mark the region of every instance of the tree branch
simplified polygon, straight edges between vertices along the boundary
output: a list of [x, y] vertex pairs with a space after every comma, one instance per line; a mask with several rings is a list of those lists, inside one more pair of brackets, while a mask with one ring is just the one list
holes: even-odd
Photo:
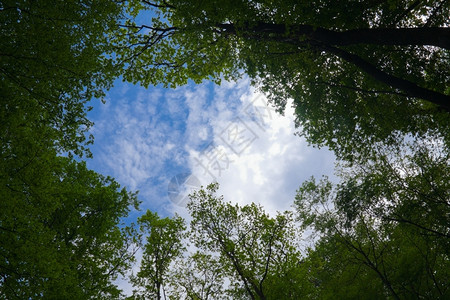
[[442, 109], [450, 113], [450, 96], [431, 90], [419, 86], [412, 82], [389, 74], [375, 67], [375, 66], [356, 55], [335, 47], [324, 45], [319, 45], [318, 48], [335, 55], [356, 66], [363, 71], [377, 80], [395, 89], [401, 90], [409, 96], [426, 100], [437, 105]]

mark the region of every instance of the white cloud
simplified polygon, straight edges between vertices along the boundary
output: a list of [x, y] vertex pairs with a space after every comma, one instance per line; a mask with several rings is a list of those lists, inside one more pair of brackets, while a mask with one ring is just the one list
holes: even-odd
[[166, 91], [156, 88], [146, 90], [141, 87], [125, 88], [120, 85], [110, 92], [107, 106], [103, 106], [99, 109], [94, 108], [94, 114], [92, 118], [95, 123], [92, 132], [95, 137], [95, 143], [92, 149], [94, 156], [94, 160], [88, 162], [92, 168], [104, 174], [111, 175], [121, 184], [132, 190], [140, 190], [140, 197], [143, 202], [143, 209], [150, 208], [153, 203], [157, 207], [166, 200], [165, 195], [161, 196], [161, 188], [154, 183], [160, 181], [167, 172], [167, 164], [172, 162], [183, 164], [182, 145], [184, 145], [184, 137], [182, 132], [179, 128], [184, 126], [183, 121], [183, 114], [187, 116], [187, 109], [184, 105], [184, 99], [182, 91]]
[[[308, 179], [311, 175], [320, 176], [324, 174], [331, 175], [334, 168], [334, 155], [325, 149], [319, 150], [308, 146], [305, 140], [294, 135], [295, 131], [294, 123], [293, 108], [288, 105], [284, 116], [278, 115], [270, 106], [266, 107], [266, 99], [260, 94], [254, 92], [247, 82], [240, 82], [236, 84], [229, 84], [214, 88], [214, 100], [209, 108], [201, 110], [195, 105], [189, 106], [194, 114], [202, 113], [203, 122], [196, 122], [188, 123], [188, 127], [193, 131], [200, 132], [204, 126], [209, 126], [212, 133], [212, 143], [199, 148], [188, 143], [186, 147], [189, 154], [189, 164], [193, 175], [199, 179], [202, 184], [206, 185], [213, 181], [219, 182], [220, 188], [219, 193], [224, 195], [226, 200], [242, 204], [254, 202], [261, 204], [268, 212], [272, 212], [289, 209], [294, 199], [296, 190], [304, 180]], [[174, 206], [174, 210], [185, 215], [184, 210]]]

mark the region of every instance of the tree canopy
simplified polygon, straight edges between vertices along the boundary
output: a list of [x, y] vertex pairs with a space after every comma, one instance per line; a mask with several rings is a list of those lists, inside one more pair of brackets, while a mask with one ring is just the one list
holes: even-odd
[[[341, 180], [337, 185], [324, 178], [318, 182], [314, 178], [303, 183], [297, 193], [294, 203], [295, 212], [283, 212], [270, 217], [257, 203], [242, 206], [225, 201], [223, 197], [215, 195], [219, 185], [213, 184], [192, 194], [188, 207], [191, 216], [190, 229], [186, 234], [192, 244], [171, 261], [165, 290], [167, 299], [395, 299], [448, 299], [450, 291], [448, 279], [450, 267], [448, 257], [450, 241], [449, 202], [449, 152], [439, 150], [441, 146], [432, 140], [403, 140], [403, 152], [398, 152], [390, 146], [378, 149], [379, 157], [363, 164], [340, 166]], [[143, 261], [158, 262], [145, 252]], [[138, 274], [153, 270], [146, 263]], [[158, 231], [157, 237], [162, 237], [172, 231]], [[161, 238], [150, 247], [158, 250]], [[152, 243], [152, 233], [146, 241]], [[178, 245], [172, 249], [181, 249]], [[146, 285], [148, 292], [151, 285]]]
[[169, 268], [176, 258], [180, 256], [186, 248], [183, 242], [185, 228], [184, 221], [181, 217], [177, 216], [170, 218], [160, 218], [157, 213], [148, 211], [137, 220], [142, 234], [146, 241], [143, 245], [144, 252], [139, 272], [131, 277], [131, 281], [136, 288], [133, 292], [134, 299], [166, 299], [165, 291], [169, 277]]
[[3, 1], [0, 5], [0, 60], [1, 64], [0, 75], [0, 90], [2, 104], [0, 110], [2, 121], [1, 127], [2, 153], [14, 137], [14, 133], [24, 127], [29, 128], [47, 126], [46, 133], [41, 134], [50, 140], [60, 151], [71, 152], [79, 156], [89, 152], [86, 145], [92, 142], [92, 137], [86, 139], [86, 132], [92, 124], [86, 117], [86, 113], [89, 108], [86, 103], [94, 97], [102, 98], [106, 88], [110, 87], [116, 75], [111, 58], [107, 56], [109, 46], [105, 32], [114, 29], [122, 15], [123, 9], [122, 5], [113, 1], [106, 3], [97, 3], [93, 1]]
[[145, 85], [162, 83], [167, 86], [175, 86], [186, 83], [189, 78], [199, 83], [202, 79], [237, 79], [244, 72], [265, 92], [280, 111], [284, 109], [287, 99], [292, 98], [296, 109], [297, 124], [311, 143], [330, 146], [340, 158], [352, 159], [357, 154], [366, 155], [368, 145], [381, 141], [394, 142], [396, 134], [437, 134], [449, 141], [448, 114], [450, 108], [449, 71], [450, 30], [448, 20], [449, 3], [445, 1], [329, 1], [191, 1], [175, 0], [171, 1], [130, 1], [130, 13], [135, 16], [142, 15], [136, 21], [131, 19], [124, 23], [115, 41], [116, 49], [125, 69], [124, 79]]
[[432, 140], [426, 142], [422, 141], [406, 142], [407, 153], [393, 151], [388, 146], [380, 150], [378, 159], [350, 168], [346, 168], [340, 184], [335, 186], [325, 179], [317, 182], [313, 179], [302, 184], [295, 201], [298, 216], [304, 227], [310, 228], [317, 233], [317, 241], [308, 258], [309, 262], [314, 266], [314, 275], [320, 283], [319, 288], [322, 299], [344, 298], [349, 299], [409, 299], [413, 298], [436, 299], [447, 299], [450, 294], [450, 286], [448, 280], [450, 267], [448, 257], [450, 241], [449, 210], [450, 186], [449, 169], [450, 163], [448, 151], [441, 151], [439, 146]]
[[196, 246], [207, 253], [211, 252], [218, 255], [224, 274], [230, 280], [230, 286], [234, 288], [228, 292], [233, 299], [251, 299], [298, 298], [307, 293], [308, 282], [302, 282], [302, 273], [299, 268], [301, 257], [296, 240], [301, 231], [297, 231], [290, 212], [279, 213], [273, 217], [269, 216], [262, 208], [254, 203], [245, 206], [233, 205], [224, 201], [222, 197], [215, 195], [218, 188], [218, 184], [210, 184], [207, 189], [192, 193], [188, 208], [192, 217], [190, 238]]
[[104, 32], [115, 26], [122, 14], [123, 6], [116, 2], [74, 1], [1, 1], [0, 10], [0, 199], [0, 299], [105, 299], [118, 298], [121, 292], [114, 282], [118, 275], [124, 273], [133, 257], [134, 234], [132, 228], [126, 228], [122, 222], [132, 207], [137, 207], [136, 194], [126, 191], [113, 179], [87, 169], [86, 164], [72, 158], [90, 154], [87, 147], [93, 138], [85, 136], [92, 123], [86, 118], [87, 102], [94, 97], [101, 97], [114, 79], [115, 70], [107, 53], [107, 37]]
[[[313, 287], [308, 278], [308, 271], [303, 266], [297, 238], [299, 233], [294, 221], [292, 212], [279, 213], [275, 216], [269, 216], [262, 207], [255, 204], [241, 206], [225, 202], [223, 197], [215, 195], [219, 184], [213, 184], [192, 194], [188, 206], [191, 217], [190, 228], [186, 231], [181, 218], [177, 216], [170, 218], [160, 218], [154, 213], [149, 212], [140, 219], [141, 224], [145, 224], [145, 228], [141, 228], [143, 234], [147, 236], [140, 270], [130, 280], [137, 288], [132, 299], [150, 298], [161, 299], [296, 299], [313, 294]], [[188, 247], [188, 242], [193, 243]]]
[[69, 158], [59, 157], [47, 152], [36, 157], [27, 157], [19, 156], [11, 166], [3, 164], [0, 179], [1, 188], [0, 217], [0, 294], [9, 299], [67, 298], [74, 299], [106, 299], [117, 298], [121, 292], [113, 282], [118, 275], [124, 273], [133, 257], [133, 233], [122, 225], [122, 218], [126, 216], [132, 206], [138, 206], [136, 195], [127, 191], [111, 178], [102, 176], [86, 168], [85, 163], [79, 163]]
[[[7, 1], [0, 3], [0, 299], [112, 299], [124, 297], [114, 281], [129, 269], [140, 245], [143, 255], [139, 271], [129, 277], [136, 290], [128, 299], [211, 299], [362, 299], [449, 298], [450, 208], [450, 56], [449, 1], [429, 0], [243, 1], [133, 0], [129, 1]], [[191, 218], [189, 230], [180, 216], [162, 218], [149, 210], [138, 219], [140, 232], [122, 222], [132, 208], [138, 209], [137, 194], [122, 188], [114, 179], [89, 170], [80, 158], [91, 155], [88, 148], [94, 137], [86, 135], [92, 123], [86, 117], [89, 99], [102, 98], [117, 76], [134, 83], [173, 86], [210, 79], [216, 82], [241, 78], [246, 73], [282, 113], [288, 100], [292, 98], [300, 133], [316, 146], [329, 146], [340, 159], [339, 183], [312, 179], [302, 184], [294, 201], [294, 210], [269, 215], [258, 204], [239, 206], [217, 196], [217, 182], [192, 194], [187, 208]], [[312, 233], [313, 240], [305, 252], [304, 233]]]

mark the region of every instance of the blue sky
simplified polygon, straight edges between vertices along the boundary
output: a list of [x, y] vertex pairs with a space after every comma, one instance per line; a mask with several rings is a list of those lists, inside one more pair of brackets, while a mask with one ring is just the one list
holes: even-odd
[[[334, 155], [325, 149], [319, 150], [310, 146], [301, 138], [295, 135], [293, 111], [289, 104], [283, 117], [267, 104], [265, 97], [250, 86], [248, 79], [244, 78], [237, 82], [223, 82], [220, 86], [209, 82], [198, 85], [192, 83], [176, 89], [165, 89], [161, 87], [143, 87], [117, 81], [114, 87], [108, 92], [105, 105], [97, 101], [91, 103], [94, 107], [88, 117], [96, 124], [91, 129], [96, 141], [91, 148], [94, 158], [87, 161], [89, 167], [103, 174], [113, 176], [121, 184], [132, 190], [139, 190], [139, 198], [142, 202], [141, 208], [155, 211], [164, 216], [176, 213], [187, 216], [184, 206], [184, 195], [199, 185], [206, 185], [214, 181], [220, 182], [220, 191], [226, 200], [243, 204], [254, 202], [261, 204], [270, 212], [289, 209], [293, 201], [296, 190], [302, 182], [311, 176], [332, 175], [334, 167]], [[129, 219], [134, 220], [143, 212], [133, 212]], [[183, 184], [183, 179], [189, 179], [188, 184]]]

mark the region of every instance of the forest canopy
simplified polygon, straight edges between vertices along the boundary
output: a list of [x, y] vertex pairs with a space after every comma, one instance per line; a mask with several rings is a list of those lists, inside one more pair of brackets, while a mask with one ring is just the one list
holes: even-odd
[[108, 49], [105, 31], [115, 29], [123, 12], [122, 5], [114, 2], [79, 1], [1, 1], [0, 6], [0, 175], [0, 299], [105, 299], [118, 298], [121, 293], [114, 280], [128, 269], [134, 257], [133, 229], [124, 227], [123, 221], [131, 209], [138, 206], [136, 194], [128, 191], [112, 178], [89, 170], [80, 157], [90, 156], [89, 146], [94, 138], [87, 133], [92, 123], [87, 117], [88, 103], [93, 97], [102, 97], [115, 78], [114, 67], [110, 58], [103, 55]]
[[[426, 0], [301, 1], [235, 0], [226, 1], [142, 0], [116, 1], [4, 1], [0, 6], [0, 299], [393, 299], [450, 299], [450, 32], [450, 1]], [[238, 80], [246, 75], [281, 114], [292, 100], [298, 133], [316, 147], [326, 146], [337, 155], [336, 183], [325, 177], [300, 183], [291, 210], [270, 214], [259, 204], [240, 205], [217, 194], [219, 183], [211, 184], [191, 194], [187, 210], [190, 222], [177, 215], [164, 217], [148, 210], [133, 223], [124, 220], [139, 206], [138, 194], [122, 187], [114, 178], [89, 170], [83, 158], [92, 157], [88, 146], [94, 142], [87, 113], [91, 99], [102, 99], [117, 78], [136, 84], [172, 87], [209, 80], [219, 84], [225, 80]], [[116, 281], [125, 275], [134, 288], [132, 295], [124, 295]], [[140, 252], [143, 258], [131, 269]]]

